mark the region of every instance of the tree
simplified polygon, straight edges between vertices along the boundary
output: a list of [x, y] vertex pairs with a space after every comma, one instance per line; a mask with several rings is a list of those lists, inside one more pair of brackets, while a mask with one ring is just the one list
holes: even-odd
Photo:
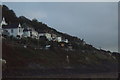
[[32, 22], [34, 22], [38, 23], [38, 21], [35, 17], [33, 20], [32, 18]]
[[45, 47], [47, 40], [48, 39], [44, 36], [42, 36], [39, 38], [39, 42], [42, 47]]
[[2, 16], [5, 17], [7, 23], [18, 23], [18, 19], [16, 15], [13, 10], [10, 10], [7, 6], [3, 5], [2, 10]]

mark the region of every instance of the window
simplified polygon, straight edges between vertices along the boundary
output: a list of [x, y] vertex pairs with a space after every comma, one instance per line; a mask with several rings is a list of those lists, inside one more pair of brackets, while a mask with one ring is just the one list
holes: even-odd
[[20, 31], [20, 26], [19, 28], [19, 33]]
[[11, 29], [11, 33], [13, 33], [13, 29]]

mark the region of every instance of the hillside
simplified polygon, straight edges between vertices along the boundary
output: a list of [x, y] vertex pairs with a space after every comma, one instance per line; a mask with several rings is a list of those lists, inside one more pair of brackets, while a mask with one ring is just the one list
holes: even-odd
[[7, 6], [3, 5], [2, 12], [3, 15], [2, 16], [7, 20], [5, 21], [9, 24], [16, 23], [21, 23], [23, 27], [25, 26], [29, 26], [35, 29], [38, 33], [42, 32], [46, 32], [53, 33], [57, 35], [62, 36], [64, 38], [68, 39], [70, 43], [74, 45], [79, 48], [82, 47], [82, 48], [85, 47], [87, 49], [98, 50], [96, 48], [91, 45], [87, 44], [84, 46], [83, 47], [84, 39], [81, 39], [77, 37], [69, 35], [70, 34], [63, 33], [56, 30], [48, 26], [46, 26], [48, 25], [42, 22], [37, 21], [36, 19], [30, 20], [23, 16], [17, 17], [16, 16], [13, 10], [10, 10]]
[[[102, 52], [98, 51], [94, 53], [89, 51], [82, 52], [78, 51], [66, 51], [60, 48], [52, 48], [48, 50], [44, 50], [36, 49], [35, 51], [35, 49], [31, 47], [25, 48], [21, 45], [18, 43], [16, 43], [11, 40], [3, 40], [2, 53], [3, 51], [2, 58], [6, 60], [7, 64], [6, 62], [5, 67], [3, 67], [3, 77], [8, 78], [11, 76], [13, 77], [18, 76], [33, 76], [40, 75], [38, 76], [49, 75], [59, 75], [64, 74], [68, 75], [72, 74], [76, 75], [75, 74], [79, 75], [77, 74], [98, 73], [109, 73], [113, 72], [112, 76], [111, 77], [115, 75], [118, 71], [118, 65], [117, 58], [116, 58], [111, 54], [105, 53], [107, 52]], [[69, 60], [68, 62], [67, 56], [69, 56]]]
[[[6, 60], [7, 61], [5, 69], [3, 75], [10, 75], [7, 71], [11, 73], [12, 73], [11, 69], [18, 69], [22, 70], [27, 69], [40, 69], [47, 68], [45, 69], [52, 68], [50, 69], [56, 68], [60, 68], [64, 69], [66, 68], [79, 69], [83, 72], [116, 72], [118, 65], [117, 67], [118, 61], [117, 63], [118, 58], [112, 52], [103, 50], [101, 49], [97, 49], [91, 45], [87, 44], [86, 43], [84, 40], [68, 34], [60, 32], [52, 28], [51, 28], [42, 22], [37, 21], [36, 19], [30, 20], [23, 16], [17, 17], [13, 10], [10, 10], [7, 6], [3, 5], [2, 10], [2, 17], [5, 17], [6, 21], [8, 24], [17, 23], [21, 23], [22, 25], [22, 27], [27, 26], [34, 28], [38, 33], [42, 32], [46, 32], [53, 33], [68, 39], [69, 41], [69, 43], [61, 43], [45, 40], [38, 40], [29, 38], [17, 39], [10, 37], [4, 37], [3, 40], [2, 49], [3, 53], [2, 58]], [[48, 44], [52, 46], [48, 49], [41, 48], [40, 46], [48, 45]], [[61, 46], [63, 44], [66, 46]], [[20, 75], [16, 73], [15, 75]], [[71, 49], [72, 46], [72, 51]], [[27, 48], [26, 46], [27, 44]]]
[[7, 23], [11, 24], [12, 23], [16, 23], [20, 22], [23, 26], [24, 24], [34, 28], [36, 31], [41, 32], [42, 31], [43, 33], [43, 31], [51, 33], [56, 33], [54, 34], [60, 35], [64, 37], [65, 37], [71, 41], [76, 41], [81, 42], [81, 39], [77, 38], [78, 37], [71, 36], [65, 33], [65, 34], [58, 31], [54, 29], [49, 27], [48, 25], [47, 27], [47, 24], [40, 22], [39, 22], [35, 19], [31, 20], [26, 18], [27, 17], [22, 16], [18, 17], [15, 15], [14, 11], [9, 9], [7, 6], [3, 5], [2, 9], [2, 13], [3, 15], [1, 16], [5, 17]]

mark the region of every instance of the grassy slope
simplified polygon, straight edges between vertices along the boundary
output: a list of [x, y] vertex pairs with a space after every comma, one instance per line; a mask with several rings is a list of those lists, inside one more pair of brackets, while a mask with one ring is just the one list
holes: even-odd
[[[32, 63], [38, 64], [42, 67], [57, 68], [67, 67], [68, 65], [73, 67], [86, 69], [87, 68], [97, 70], [108, 70], [115, 69], [116, 66], [114, 65], [116, 62], [116, 60], [111, 56], [110, 55], [103, 52], [99, 52], [99, 50], [97, 53], [93, 53], [89, 51], [84, 53], [82, 53], [75, 51], [67, 52], [61, 49], [45, 50], [35, 50], [31, 48], [23, 48], [22, 46], [18, 45], [12, 45], [7, 43], [3, 43], [3, 58], [7, 60], [7, 64], [8, 68], [14, 67], [15, 68], [21, 68], [28, 67], [29, 64], [34, 64]], [[68, 64], [66, 60], [66, 55], [70, 55], [69, 56], [70, 63]]]

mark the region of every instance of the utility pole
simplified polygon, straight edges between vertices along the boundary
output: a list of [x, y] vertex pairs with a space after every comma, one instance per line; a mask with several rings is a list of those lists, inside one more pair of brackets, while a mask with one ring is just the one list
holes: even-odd
[[67, 65], [67, 69], [70, 69], [71, 67], [69, 64], [70, 62], [68, 54], [66, 57]]
[[69, 56], [67, 54], [66, 58], [68, 65], [69, 63]]
[[38, 40], [38, 49], [39, 47], [39, 38]]

